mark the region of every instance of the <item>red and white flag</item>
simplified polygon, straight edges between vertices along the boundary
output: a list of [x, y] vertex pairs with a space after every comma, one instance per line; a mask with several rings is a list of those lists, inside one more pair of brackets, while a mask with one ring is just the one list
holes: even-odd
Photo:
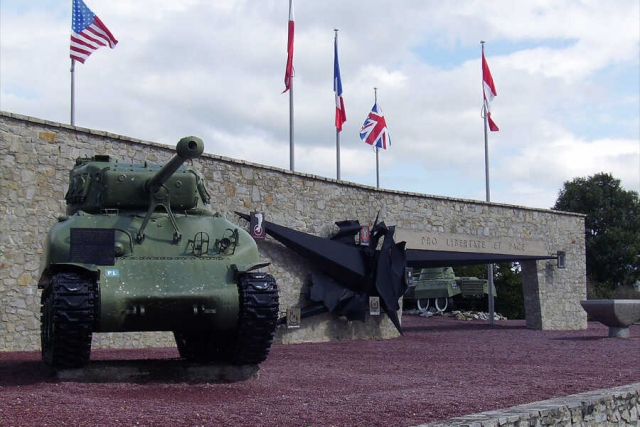
[[281, 93], [283, 93], [289, 90], [291, 86], [291, 79], [293, 75], [293, 66], [294, 44], [294, 15], [293, 0], [289, 0], [289, 12], [288, 31], [287, 54], [287, 60], [285, 74], [284, 78], [285, 90]]
[[498, 127], [492, 119], [491, 114], [490, 108], [490, 104], [494, 98], [497, 94], [496, 88], [484, 54], [484, 49], [482, 52], [482, 64], [483, 86], [483, 93], [486, 115], [490, 130], [493, 131], [499, 131]]
[[70, 57], [74, 60], [83, 63], [94, 51], [103, 46], [108, 46], [113, 49], [118, 42], [106, 26], [86, 5], [82, 0], [73, 0], [72, 13], [72, 27], [70, 47]]

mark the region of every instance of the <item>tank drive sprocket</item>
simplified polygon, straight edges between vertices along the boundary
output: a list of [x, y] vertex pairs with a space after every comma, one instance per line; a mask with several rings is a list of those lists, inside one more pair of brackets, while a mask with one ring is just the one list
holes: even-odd
[[41, 299], [41, 348], [43, 361], [52, 368], [61, 369], [77, 368], [87, 364], [90, 358], [91, 342], [96, 312], [96, 281], [90, 275], [73, 272], [59, 272], [52, 275], [50, 283], [43, 291]]
[[269, 353], [274, 336], [277, 322], [279, 298], [276, 281], [272, 275], [261, 273], [243, 273], [238, 276], [238, 287], [240, 310], [237, 329], [233, 331], [210, 331], [206, 332], [178, 331], [174, 333], [180, 356], [195, 363], [223, 362], [241, 365], [256, 364], [265, 360]]

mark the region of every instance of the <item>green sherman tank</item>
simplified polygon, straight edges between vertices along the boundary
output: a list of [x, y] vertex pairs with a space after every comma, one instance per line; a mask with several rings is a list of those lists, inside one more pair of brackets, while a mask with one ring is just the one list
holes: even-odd
[[[432, 304], [439, 313], [447, 310], [452, 302], [458, 306], [471, 305], [475, 302], [481, 302], [488, 297], [488, 280], [472, 277], [456, 277], [452, 267], [437, 267], [435, 268], [425, 268], [417, 270], [413, 277], [413, 282], [404, 295], [404, 299], [410, 302], [415, 302], [420, 312], [426, 312]], [[496, 295], [495, 285], [492, 294]]]
[[175, 156], [165, 165], [126, 163], [104, 155], [78, 159], [70, 174], [69, 187], [66, 195], [67, 211], [51, 229], [44, 246], [39, 287], [42, 291], [41, 304], [41, 344], [43, 361], [54, 368], [63, 369], [81, 367], [89, 362], [92, 334], [101, 332], [172, 331], [181, 357], [191, 362], [210, 363], [257, 364], [267, 357], [274, 336], [278, 314], [278, 293], [275, 279], [270, 275], [255, 271], [269, 264], [260, 262], [257, 245], [250, 234], [211, 210], [202, 174], [184, 162], [202, 155], [204, 144], [198, 137], [185, 137], [177, 144]]
[[[488, 310], [489, 290], [488, 280], [475, 277], [455, 277], [461, 292], [460, 295], [456, 296], [455, 301], [456, 305], [463, 307], [464, 306], [481, 310]], [[492, 291], [494, 298], [498, 295], [494, 284]]]
[[414, 275], [412, 284], [404, 295], [404, 300], [415, 301], [420, 312], [426, 312], [432, 303], [438, 312], [442, 312], [446, 311], [449, 305], [450, 299], [456, 295], [460, 294], [460, 292], [453, 269], [450, 267], [439, 267], [435, 268], [425, 268], [417, 270]]

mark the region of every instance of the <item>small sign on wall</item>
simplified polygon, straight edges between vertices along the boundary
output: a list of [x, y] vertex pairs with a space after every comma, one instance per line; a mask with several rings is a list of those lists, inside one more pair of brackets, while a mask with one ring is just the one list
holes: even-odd
[[380, 298], [376, 296], [370, 296], [369, 299], [369, 305], [370, 315], [374, 315], [376, 316], [381, 314], [380, 311]]
[[369, 226], [363, 226], [360, 228], [359, 235], [359, 244], [363, 246], [368, 246], [370, 242], [370, 230]]
[[287, 309], [287, 328], [298, 328], [300, 327], [301, 315], [301, 309], [298, 307], [291, 307]]
[[266, 229], [264, 223], [265, 216], [263, 212], [257, 212], [253, 211], [255, 212], [250, 212], [250, 226], [251, 236], [255, 239], [264, 239], [266, 236]]

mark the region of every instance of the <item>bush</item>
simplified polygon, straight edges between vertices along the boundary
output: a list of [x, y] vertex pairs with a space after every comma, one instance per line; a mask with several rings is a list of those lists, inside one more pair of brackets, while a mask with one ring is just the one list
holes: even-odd
[[588, 282], [587, 285], [587, 299], [640, 299], [640, 291], [632, 286], [619, 286], [612, 290], [608, 284]]
[[587, 283], [587, 299], [611, 299], [612, 291], [608, 284], [600, 283], [596, 283], [592, 281], [588, 280]]
[[621, 286], [612, 291], [611, 298], [616, 299], [640, 299], [640, 292], [632, 286]]
[[509, 319], [525, 319], [525, 312], [523, 292], [521, 282], [519, 285], [515, 284], [496, 284], [496, 291], [497, 295], [495, 303], [496, 307], [496, 312], [498, 312]]

